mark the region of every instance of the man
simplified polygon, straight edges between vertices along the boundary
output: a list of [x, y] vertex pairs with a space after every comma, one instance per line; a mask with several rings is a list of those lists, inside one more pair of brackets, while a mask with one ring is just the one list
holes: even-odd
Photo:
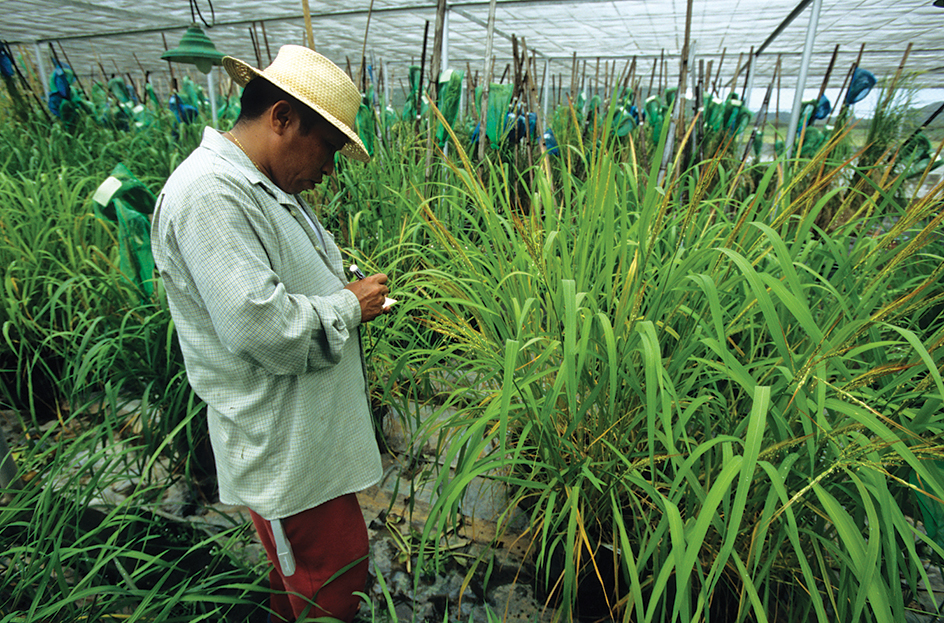
[[208, 406], [208, 423], [223, 503], [247, 505], [273, 568], [270, 574], [272, 621], [325, 616], [351, 621], [360, 603], [352, 592], [365, 590], [368, 545], [366, 527], [354, 493], [377, 482], [382, 471], [373, 431], [358, 326], [386, 312], [387, 277], [380, 273], [348, 284], [337, 245], [299, 194], [333, 173], [336, 152], [367, 162], [368, 156], [353, 127], [361, 96], [351, 80], [331, 61], [302, 46], [284, 46], [271, 66], [261, 71], [229, 56], [223, 66], [243, 89], [241, 114], [230, 133], [206, 129], [200, 146], [173, 173], [159, 196], [153, 222], [153, 249], [167, 295], [191, 385]]

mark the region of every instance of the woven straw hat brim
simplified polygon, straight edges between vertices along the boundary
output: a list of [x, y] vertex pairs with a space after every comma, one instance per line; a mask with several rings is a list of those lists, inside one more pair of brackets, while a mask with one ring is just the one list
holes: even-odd
[[232, 79], [243, 88], [248, 82], [257, 77], [262, 77], [290, 94], [314, 110], [346, 135], [349, 140], [340, 151], [341, 154], [362, 162], [369, 162], [370, 157], [363, 143], [355, 130], [322, 105], [302, 93], [299, 89], [276, 76], [253, 67], [245, 62], [230, 56], [225, 56], [222, 61], [223, 66]]

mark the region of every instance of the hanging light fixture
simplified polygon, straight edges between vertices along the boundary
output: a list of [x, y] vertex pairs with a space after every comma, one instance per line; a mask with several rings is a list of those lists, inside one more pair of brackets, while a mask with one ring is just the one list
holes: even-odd
[[[208, 28], [212, 26], [204, 19], [195, 0], [189, 0], [192, 20], [192, 24], [184, 34], [176, 48], [164, 52], [161, 56], [162, 60], [195, 65], [200, 72], [207, 75], [207, 82], [211, 111], [211, 125], [216, 128], [217, 120], [217, 115], [215, 91], [212, 69], [214, 65], [222, 65], [223, 54], [217, 50], [215, 46], [197, 23], [197, 16]], [[215, 14], [213, 10], [212, 1], [208, 0], [213, 23], [215, 24]]]
[[195, 65], [199, 71], [208, 75], [214, 65], [221, 65], [224, 54], [218, 51], [210, 39], [203, 31], [201, 27], [194, 23], [187, 29], [176, 48], [164, 52], [161, 56], [162, 60]]

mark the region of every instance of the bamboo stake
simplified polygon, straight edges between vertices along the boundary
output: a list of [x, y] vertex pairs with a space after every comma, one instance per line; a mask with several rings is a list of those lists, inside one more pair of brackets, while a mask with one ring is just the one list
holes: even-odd
[[517, 36], [513, 34], [511, 38], [512, 48], [511, 78], [512, 84], [512, 100], [519, 98], [521, 78], [519, 72], [519, 57], [518, 40]]
[[597, 94], [599, 90], [599, 86], [600, 64], [600, 56], [596, 57], [595, 74], [593, 86], [591, 90], [592, 94]]
[[660, 94], [664, 92], [663, 81], [663, 74], [665, 70], [664, 63], [664, 48], [660, 52], [659, 66], [658, 91]]
[[814, 105], [818, 105], [818, 103], [824, 94], [838, 54], [840, 47], [838, 43], [835, 47], [823, 79], [816, 101]]
[[255, 21], [249, 29], [250, 38], [257, 64], [257, 67], [262, 67], [262, 60], [259, 46], [257, 41], [255, 31], [254, 33]]
[[730, 81], [723, 86], [727, 89], [733, 89], [739, 77], [742, 70], [743, 52], [739, 54], [737, 63], [736, 70], [733, 76]]
[[[362, 51], [358, 75], [356, 83], [363, 92], [366, 92], [366, 48], [368, 37], [370, 21], [371, 19], [374, 0], [371, 0], [368, 10], [364, 36], [362, 47]], [[440, 48], [441, 46], [441, 27], [440, 29], [439, 35], [440, 39]]]
[[[169, 60], [167, 61], [170, 73], [171, 81], [171, 92], [176, 94], [178, 86], [172, 63]], [[168, 48], [165, 35], [162, 31], [161, 35], [165, 51], [168, 51]]]
[[[438, 105], [438, 86], [443, 40], [443, 35], [446, 7], [446, 0], [438, 0], [434, 40], [431, 62], [430, 99]], [[433, 137], [435, 125], [433, 121], [433, 114], [427, 116], [427, 145], [425, 178], [428, 182], [431, 173]]]
[[307, 46], [313, 50], [317, 50], [314, 41], [311, 16], [309, 5], [309, 0], [302, 0], [303, 11], [304, 15], [305, 32], [307, 37]]
[[265, 21], [261, 21], [261, 27], [263, 38], [266, 48], [268, 63], [271, 64], [272, 62], [272, 57], [265, 26]]
[[749, 100], [748, 88], [752, 75], [752, 71], [754, 63], [752, 61], [754, 58], [754, 47], [751, 45], [746, 63], [746, 67], [744, 85], [741, 98], [746, 104]]
[[777, 86], [777, 98], [776, 102], [777, 104], [775, 114], [775, 126], [779, 128], [780, 97], [781, 87], [781, 75], [779, 72], [782, 56], [781, 54], [778, 54], [777, 59], [777, 64], [776, 66], [778, 71], [776, 72]]
[[[63, 47], [62, 46], [61, 42], [57, 42], [59, 46], [66, 63], [69, 67], [74, 67], [68, 57]], [[73, 74], [75, 75], [75, 81], [79, 88], [84, 92], [89, 93], [84, 87], [77, 74]], [[50, 42], [50, 47], [53, 51], [54, 57], [55, 59], [55, 50]], [[116, 67], [117, 70], [117, 64]]]
[[741, 161], [741, 165], [743, 168], [757, 135], [758, 131], [763, 132], [763, 127], [766, 122], [768, 107], [775, 81], [779, 79], [780, 64], [778, 57], [778, 62], [775, 68], [775, 74], [772, 78], [767, 90], [753, 130], [751, 135], [746, 145]]
[[144, 83], [147, 84], [149, 80], [148, 78], [149, 72], [145, 70], [134, 52], [132, 52], [132, 56], [134, 59], [140, 70], [144, 76]]
[[533, 152], [531, 148], [532, 140], [530, 124], [530, 113], [534, 108], [534, 98], [533, 75], [531, 71], [525, 38], [521, 37], [522, 59], [525, 64], [523, 78], [524, 82], [522, 85], [526, 102], [525, 119], [525, 148], [527, 153], [529, 182], [529, 198], [534, 189], [533, 174]]
[[674, 148], [674, 128], [671, 124], [678, 120], [679, 142], [684, 138], [683, 112], [684, 108], [681, 103], [684, 95], [685, 83], [687, 78], [688, 52], [690, 43], [691, 27], [694, 0], [687, 0], [685, 35], [682, 51], [678, 88], [675, 95], [673, 120], [671, 121], [667, 138], [667, 144], [664, 149], [663, 157], [658, 176], [659, 183], [663, 182]]
[[711, 87], [713, 66], [714, 60], [709, 58], [705, 72], [705, 80], [704, 87], [708, 95], [712, 94], [711, 93]]
[[578, 64], [576, 51], [574, 50], [572, 58], [572, 68], [571, 87], [570, 94], [572, 99], [576, 99], [577, 86]]
[[[839, 115], [840, 117], [847, 106], [845, 100], [848, 94], [847, 91], [847, 86], [851, 89], [851, 82], [856, 70], [860, 63], [866, 44], [862, 43], [856, 59], [850, 67], [839, 93], [840, 109]], [[832, 118], [832, 114], [826, 119], [826, 124], [828, 125]]]
[[885, 109], [890, 103], [894, 95], [895, 87], [904, 69], [907, 59], [910, 54], [913, 44], [914, 43], [909, 43], [892, 80], [886, 91], [886, 97], [884, 100], [876, 110]]
[[487, 140], [487, 105], [490, 85], [494, 64], [494, 60], [492, 52], [495, 22], [496, 0], [490, 0], [489, 9], [489, 13], [486, 30], [486, 39], [485, 64], [483, 77], [485, 81], [482, 94], [480, 113], [480, 118], [478, 150], [478, 157], [480, 161], [484, 159], [485, 155], [485, 144]]
[[712, 94], [717, 96], [719, 83], [722, 67], [725, 59], [726, 53], [726, 47], [724, 47], [718, 65], [714, 80], [712, 86]]
[[[705, 71], [705, 62], [703, 58], [699, 58], [696, 86], [694, 90], [695, 102], [695, 113], [696, 118], [704, 108], [703, 96]], [[699, 131], [700, 124], [696, 124], [693, 131], [692, 140], [696, 162], [701, 161], [701, 134]]]
[[[541, 164], [551, 192], [549, 193], [553, 202], [554, 188], [552, 173], [546, 147], [544, 132], [545, 123], [543, 111], [543, 106], [537, 106], [536, 115], [537, 113], [536, 131], [538, 138], [538, 142]], [[534, 76], [537, 69], [536, 64], [536, 54], [532, 58], [531, 75]], [[531, 86], [532, 101], [536, 101], [535, 85], [532, 79]], [[540, 219], [541, 214], [534, 214], [532, 209], [532, 215]], [[547, 64], [544, 69], [547, 70]]]
[[649, 84], [646, 95], [647, 99], [651, 96], [658, 65], [658, 61], [653, 58], [653, 69], [650, 78]]
[[417, 93], [416, 94], [416, 109], [417, 113], [416, 126], [418, 132], [421, 118], [422, 108], [421, 110], [423, 95], [423, 83], [425, 75], [425, 65], [428, 41], [429, 21], [425, 21], [423, 42], [420, 65], [420, 70]]

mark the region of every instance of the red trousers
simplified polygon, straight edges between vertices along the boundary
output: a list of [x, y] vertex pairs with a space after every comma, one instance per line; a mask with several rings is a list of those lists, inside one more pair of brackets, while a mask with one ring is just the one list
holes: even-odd
[[[285, 577], [280, 569], [270, 522], [250, 510], [253, 522], [273, 567], [269, 575], [271, 594], [272, 621], [305, 621], [326, 616], [350, 622], [357, 612], [361, 599], [352, 593], [365, 591], [368, 568], [368, 536], [365, 523], [356, 497], [353, 493], [336, 498], [316, 507], [280, 520], [295, 558], [296, 568], [293, 575]], [[332, 580], [333, 575], [353, 563], [352, 567]]]

